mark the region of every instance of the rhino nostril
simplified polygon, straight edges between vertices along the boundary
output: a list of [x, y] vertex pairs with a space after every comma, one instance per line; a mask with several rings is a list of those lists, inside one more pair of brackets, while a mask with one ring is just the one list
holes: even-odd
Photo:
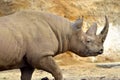
[[103, 49], [99, 49], [101, 50], [97, 53], [102, 54], [103, 53]]

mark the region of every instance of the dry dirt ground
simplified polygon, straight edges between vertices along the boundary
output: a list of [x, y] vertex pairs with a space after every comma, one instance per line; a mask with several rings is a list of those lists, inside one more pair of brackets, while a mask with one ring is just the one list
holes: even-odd
[[[104, 68], [96, 67], [96, 64], [94, 63], [87, 63], [81, 62], [83, 63], [73, 65], [61, 66], [60, 67], [62, 70], [64, 76], [64, 80], [120, 80], [120, 67]], [[18, 70], [9, 70], [11, 71], [6, 71], [0, 72], [0, 80], [20, 80], [20, 71]], [[37, 70], [36, 70], [33, 75], [33, 76], [32, 80], [41, 80], [41, 78], [46, 77], [47, 77], [51, 80], [53, 80], [53, 77], [48, 73], [43, 71]]]

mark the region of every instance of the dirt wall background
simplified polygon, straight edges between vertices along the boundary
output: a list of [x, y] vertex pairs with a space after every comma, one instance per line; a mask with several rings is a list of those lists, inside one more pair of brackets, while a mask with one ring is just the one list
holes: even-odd
[[105, 50], [104, 54], [95, 58], [82, 58], [75, 55], [71, 54], [71, 52], [67, 52], [67, 53], [62, 55], [56, 58], [64, 60], [62, 57], [63, 55], [65, 58], [65, 61], [67, 61], [69, 62], [69, 60], [72, 56], [74, 61], [75, 60], [80, 61], [80, 60], [85, 61], [90, 61], [94, 62], [101, 61], [120, 61], [120, 0], [0, 0], [0, 16], [4, 16], [7, 15], [12, 14], [17, 11], [24, 10], [34, 10], [48, 12], [65, 17], [73, 21], [80, 16], [84, 16], [84, 25], [83, 25], [86, 30], [93, 22], [97, 22], [98, 24], [99, 29], [98, 32], [100, 31], [103, 26], [105, 22], [104, 21], [104, 17], [106, 14], [109, 18], [110, 23], [110, 27], [108, 35], [104, 45], [105, 46]]

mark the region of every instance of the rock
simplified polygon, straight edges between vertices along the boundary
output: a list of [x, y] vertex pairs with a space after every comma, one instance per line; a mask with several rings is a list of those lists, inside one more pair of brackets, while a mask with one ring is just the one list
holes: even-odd
[[96, 65], [97, 67], [108, 68], [116, 67], [120, 67], [120, 62], [114, 62], [110, 63], [97, 63]]

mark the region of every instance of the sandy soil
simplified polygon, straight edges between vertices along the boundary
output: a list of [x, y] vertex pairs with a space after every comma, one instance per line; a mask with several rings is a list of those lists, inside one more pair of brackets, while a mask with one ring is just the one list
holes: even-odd
[[[96, 67], [95, 63], [80, 63], [82, 64], [77, 65], [79, 64], [72, 65], [62, 66], [60, 66], [62, 70], [64, 77], [65, 80], [120, 80], [120, 67], [106, 68], [102, 68]], [[19, 70], [9, 70], [11, 71], [6, 71], [0, 72], [0, 80], [20, 80], [20, 74]], [[47, 77], [51, 80], [53, 80], [53, 77], [48, 73], [43, 71], [37, 70], [36, 70], [33, 75], [33, 76], [32, 80], [41, 80], [41, 78], [46, 77]]]

